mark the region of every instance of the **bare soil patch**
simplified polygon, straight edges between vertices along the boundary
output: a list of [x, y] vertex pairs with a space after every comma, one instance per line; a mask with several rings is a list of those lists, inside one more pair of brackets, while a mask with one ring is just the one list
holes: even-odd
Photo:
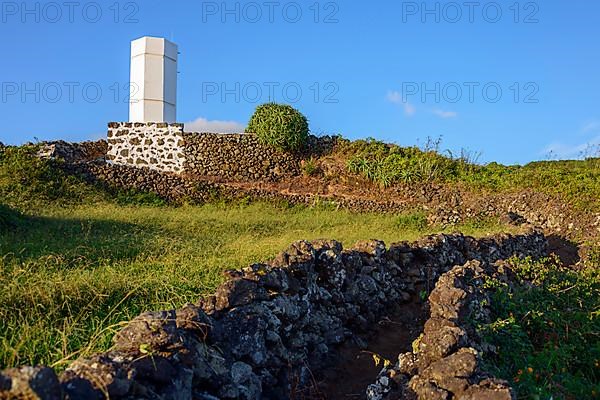
[[[410, 351], [414, 340], [423, 332], [423, 326], [428, 317], [428, 305], [420, 300], [418, 295], [414, 295], [410, 303], [399, 305], [391, 316], [380, 321], [377, 328], [370, 336], [366, 347], [360, 346], [355, 342], [349, 342], [340, 348], [336, 364], [323, 375], [323, 379], [319, 384], [319, 394], [318, 398], [324, 400], [363, 399], [368, 385], [375, 381], [376, 377], [383, 367], [382, 363], [386, 360], [395, 363], [399, 353]], [[375, 362], [375, 358], [381, 359], [378, 366]]]

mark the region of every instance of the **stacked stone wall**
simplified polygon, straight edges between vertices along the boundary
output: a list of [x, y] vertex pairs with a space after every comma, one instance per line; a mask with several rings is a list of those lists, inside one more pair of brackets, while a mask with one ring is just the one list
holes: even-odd
[[[381, 241], [364, 241], [345, 251], [339, 242], [326, 240], [295, 243], [269, 263], [251, 265], [240, 271], [228, 271], [229, 279], [218, 288], [214, 296], [177, 310], [145, 313], [134, 319], [114, 337], [114, 347], [108, 352], [76, 361], [59, 376], [47, 367], [25, 367], [3, 371], [0, 375], [0, 398], [26, 398], [46, 400], [113, 399], [288, 399], [314, 384], [313, 376], [330, 365], [338, 346], [356, 335], [369, 330], [398, 303], [407, 302], [417, 294], [419, 284], [436, 281], [444, 273], [471, 260], [485, 264], [515, 256], [539, 257], [546, 254], [547, 242], [543, 235], [532, 232], [521, 236], [504, 235], [480, 240], [460, 235], [436, 235], [414, 243], [398, 243], [387, 247]], [[493, 392], [502, 395], [497, 399], [509, 399], [510, 390], [505, 382], [479, 381], [484, 377], [477, 370], [472, 351], [458, 350], [458, 355], [447, 361], [460, 362], [465, 358], [469, 363], [469, 374], [442, 382], [458, 383], [462, 392], [469, 393], [471, 399], [482, 399]], [[453, 280], [449, 275], [431, 295], [432, 312], [439, 308], [445, 309], [454, 304], [443, 296], [445, 284]], [[430, 376], [420, 374], [411, 385], [420, 397], [428, 387]], [[459, 393], [452, 385], [450, 392]]]
[[217, 177], [232, 180], [277, 180], [286, 176], [296, 176], [300, 174], [300, 156], [278, 150], [270, 146], [261, 144], [256, 136], [251, 134], [184, 133], [185, 140], [184, 151], [186, 161], [184, 170], [191, 175]]
[[215, 178], [232, 181], [249, 181], [256, 180], [276, 181], [286, 177], [301, 175], [301, 160], [311, 155], [321, 155], [332, 150], [336, 142], [336, 137], [328, 137], [318, 138], [310, 135], [305, 151], [298, 153], [292, 153], [281, 151], [271, 146], [262, 144], [254, 134], [185, 133], [183, 124], [155, 123], [135, 123], [113, 122], [108, 126], [108, 147], [105, 160], [113, 164], [147, 168], [163, 172], [185, 173], [192, 176]]
[[150, 169], [167, 172], [183, 172], [185, 163], [183, 128], [183, 124], [153, 123], [127, 123], [111, 122], [108, 129], [108, 148], [106, 156], [107, 162], [120, 165], [126, 165], [138, 167], [146, 167]]

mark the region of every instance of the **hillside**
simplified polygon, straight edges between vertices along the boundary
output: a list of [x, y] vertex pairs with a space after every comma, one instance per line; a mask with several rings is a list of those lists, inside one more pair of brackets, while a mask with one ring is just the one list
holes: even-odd
[[[559, 260], [530, 261], [512, 266], [520, 279], [540, 286], [540, 295], [507, 291], [507, 299], [522, 298], [523, 306], [496, 298], [498, 320], [480, 326], [483, 331], [506, 346], [518, 345], [532, 353], [532, 359], [486, 358], [487, 370], [510, 381], [524, 393], [562, 393], [565, 399], [599, 390], [597, 376], [584, 371], [600, 357], [598, 344], [597, 295], [578, 305], [562, 294], [599, 293], [597, 270], [600, 254], [600, 160], [539, 162], [523, 166], [477, 165], [466, 155], [452, 157], [440, 154], [439, 148], [404, 148], [371, 140], [352, 142], [337, 137], [320, 139], [333, 145], [295, 155], [296, 171], [273, 179], [228, 178], [224, 176], [189, 174], [183, 176], [103, 164], [103, 142], [81, 145], [59, 143], [0, 148], [0, 243], [1, 257], [0, 332], [0, 368], [44, 364], [63, 371], [74, 360], [110, 349], [114, 334], [138, 314], [150, 310], [176, 309], [209, 295], [232, 277], [228, 272], [273, 258], [281, 249], [298, 240], [335, 239], [347, 247], [360, 240], [376, 238], [391, 244], [432, 234], [459, 232], [477, 237], [501, 233], [523, 233], [534, 227], [543, 230]], [[517, 370], [538, 369], [553, 357], [563, 360], [564, 375], [545, 374], [542, 378], [512, 379]], [[536, 341], [526, 342], [550, 324], [580, 329], [576, 339], [556, 329], [555, 351]], [[553, 307], [552, 313], [536, 315], [534, 320], [525, 320], [528, 310], [537, 302], [540, 308]], [[423, 299], [419, 306], [427, 308], [432, 286], [412, 294]], [[591, 345], [590, 356], [575, 362], [570, 358]], [[569, 314], [575, 306], [581, 309], [574, 318]], [[502, 336], [499, 332], [511, 328], [511, 336]], [[509, 326], [501, 325], [511, 317]]]

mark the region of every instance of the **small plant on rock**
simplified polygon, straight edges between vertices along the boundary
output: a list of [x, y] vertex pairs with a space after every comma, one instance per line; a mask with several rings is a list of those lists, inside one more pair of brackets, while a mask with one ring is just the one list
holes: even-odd
[[256, 134], [260, 142], [274, 147], [284, 151], [296, 151], [304, 147], [308, 138], [309, 130], [307, 118], [297, 110], [288, 105], [272, 103], [269, 103], [258, 106], [249, 122], [246, 132]]
[[314, 157], [302, 161], [301, 166], [302, 171], [305, 176], [315, 176], [319, 174], [320, 170], [320, 169], [316, 160]]

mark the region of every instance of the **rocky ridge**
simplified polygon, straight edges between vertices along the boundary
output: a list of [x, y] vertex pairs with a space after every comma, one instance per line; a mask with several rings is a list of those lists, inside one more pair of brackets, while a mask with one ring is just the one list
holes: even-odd
[[413, 345], [413, 351], [400, 354], [396, 363], [382, 370], [375, 383], [368, 387], [367, 396], [368, 400], [397, 399], [416, 397], [420, 400], [444, 400], [451, 399], [474, 400], [510, 400], [515, 397], [509, 383], [496, 379], [481, 369], [480, 360], [482, 354], [490, 350], [477, 336], [468, 320], [487, 321], [489, 317], [490, 291], [483, 288], [487, 278], [492, 277], [510, 284], [510, 269], [503, 259], [491, 264], [485, 260], [470, 260], [466, 264], [457, 266], [441, 276], [429, 297], [430, 317], [425, 323], [423, 333]]
[[[297, 393], [310, 393], [315, 375], [332, 363], [338, 345], [370, 329], [397, 304], [409, 301], [417, 292], [417, 284], [432, 286], [442, 277], [430, 297], [432, 315], [438, 322], [428, 322], [422, 343], [427, 344], [435, 323], [449, 332], [459, 332], [460, 326], [456, 319], [470, 300], [452, 288], [482, 266], [511, 257], [540, 257], [546, 254], [547, 240], [537, 231], [518, 236], [502, 235], [478, 240], [460, 235], [435, 235], [413, 243], [402, 242], [387, 247], [381, 241], [363, 241], [346, 250], [336, 241], [296, 242], [269, 263], [252, 265], [240, 271], [228, 271], [228, 278], [211, 297], [177, 310], [144, 313], [133, 320], [115, 336], [113, 348], [108, 352], [76, 361], [58, 377], [51, 369], [43, 367], [24, 367], [0, 372], [0, 399], [207, 399], [275, 399], [300, 398]], [[432, 379], [455, 394], [468, 380], [474, 398], [496, 381], [480, 381], [473, 363], [474, 353], [467, 348], [448, 355], [458, 344], [450, 344], [431, 353], [422, 351], [410, 356], [417, 368], [406, 372], [419, 372], [409, 381], [417, 394], [425, 393]], [[451, 387], [436, 380], [446, 369], [433, 354], [463, 366]], [[463, 335], [457, 333], [458, 343]]]

